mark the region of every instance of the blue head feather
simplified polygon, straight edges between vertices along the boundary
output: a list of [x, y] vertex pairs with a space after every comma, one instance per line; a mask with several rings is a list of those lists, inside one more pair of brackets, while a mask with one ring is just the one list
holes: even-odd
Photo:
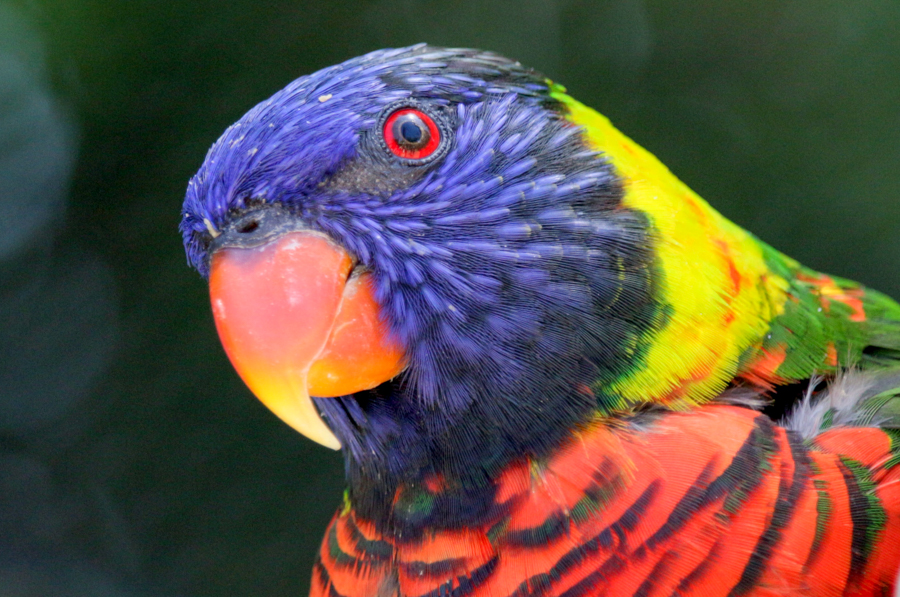
[[[421, 46], [371, 53], [299, 79], [250, 111], [218, 140], [188, 187], [181, 226], [189, 261], [205, 276], [210, 229], [220, 229], [245, 208], [277, 203], [342, 244], [372, 273], [383, 314], [406, 349], [409, 365], [404, 374], [374, 390], [343, 398], [316, 400], [320, 411], [344, 445], [355, 504], [376, 518], [397, 484], [435, 472], [460, 481], [462, 487], [483, 486], [508, 460], [525, 454], [542, 455], [602, 406], [605, 399], [588, 391], [589, 384], [621, 376], [641, 333], [651, 325], [657, 311], [652, 299], [651, 255], [644, 218], [622, 206], [620, 184], [608, 163], [585, 146], [580, 129], [569, 124], [543, 77], [495, 54]], [[410, 166], [384, 149], [378, 124], [393, 105], [414, 103], [435, 116], [443, 132], [445, 150], [434, 160]]]

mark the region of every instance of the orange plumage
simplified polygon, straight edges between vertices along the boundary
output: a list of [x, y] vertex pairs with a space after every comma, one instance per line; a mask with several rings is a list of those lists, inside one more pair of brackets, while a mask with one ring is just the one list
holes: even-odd
[[[348, 509], [337, 514], [328, 529], [315, 566], [312, 597], [369, 597], [376, 595], [566, 596], [597, 595], [685, 596], [700, 595], [886, 595], [894, 584], [900, 553], [900, 467], [888, 466], [894, 456], [889, 435], [876, 428], [836, 428], [805, 443], [798, 433], [773, 424], [766, 416], [738, 406], [708, 405], [689, 412], [646, 412], [614, 427], [601, 422], [580, 432], [547, 462], [521, 460], [497, 480], [497, 516], [478, 529], [430, 530], [410, 539], [382, 536]], [[874, 491], [884, 509], [874, 508], [867, 491]], [[862, 487], [865, 476], [871, 476], [873, 487]]]

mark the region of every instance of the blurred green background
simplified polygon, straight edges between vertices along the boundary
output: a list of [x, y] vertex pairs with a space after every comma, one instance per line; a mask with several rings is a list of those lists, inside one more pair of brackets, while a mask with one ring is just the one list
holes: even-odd
[[202, 279], [187, 268], [176, 228], [185, 185], [218, 134], [247, 110], [298, 76], [373, 49], [419, 42], [488, 48], [516, 58], [567, 85], [574, 96], [603, 112], [729, 217], [810, 266], [856, 279], [900, 297], [900, 4], [895, 0], [800, 0], [787, 2], [594, 0], [462, 1], [369, 0], [344, 3], [297, 1], [0, 0], [0, 573], [0, 597], [73, 595], [304, 596], [313, 555], [342, 491], [341, 457], [300, 438], [257, 403], [233, 373], [217, 341]]

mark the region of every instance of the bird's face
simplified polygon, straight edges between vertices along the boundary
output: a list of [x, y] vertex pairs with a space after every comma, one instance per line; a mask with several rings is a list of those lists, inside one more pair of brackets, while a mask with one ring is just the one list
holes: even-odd
[[621, 187], [609, 164], [585, 146], [579, 129], [569, 123], [544, 78], [494, 54], [422, 46], [370, 54], [300, 79], [250, 111], [218, 140], [188, 187], [181, 227], [189, 260], [209, 280], [215, 318], [225, 349], [249, 387], [284, 420], [324, 445], [347, 447], [359, 457], [452, 452], [451, 445], [491, 444], [521, 451], [597, 408], [597, 399], [586, 386], [620, 371], [619, 355], [629, 351], [648, 322], [649, 255], [643, 218], [621, 206]]

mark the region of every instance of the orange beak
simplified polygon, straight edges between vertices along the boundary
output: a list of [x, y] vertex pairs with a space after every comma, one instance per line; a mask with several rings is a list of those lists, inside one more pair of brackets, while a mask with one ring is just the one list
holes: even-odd
[[225, 350], [238, 373], [254, 394], [281, 419], [312, 440], [334, 449], [340, 449], [340, 443], [318, 414], [310, 396], [327, 397], [341, 396], [372, 388], [396, 376], [406, 366], [403, 352], [382, 321], [369, 274], [351, 275], [353, 264], [349, 254], [324, 235], [309, 231], [293, 231], [282, 235], [261, 246], [249, 248], [225, 246], [212, 254], [210, 269], [210, 294], [216, 326]]

